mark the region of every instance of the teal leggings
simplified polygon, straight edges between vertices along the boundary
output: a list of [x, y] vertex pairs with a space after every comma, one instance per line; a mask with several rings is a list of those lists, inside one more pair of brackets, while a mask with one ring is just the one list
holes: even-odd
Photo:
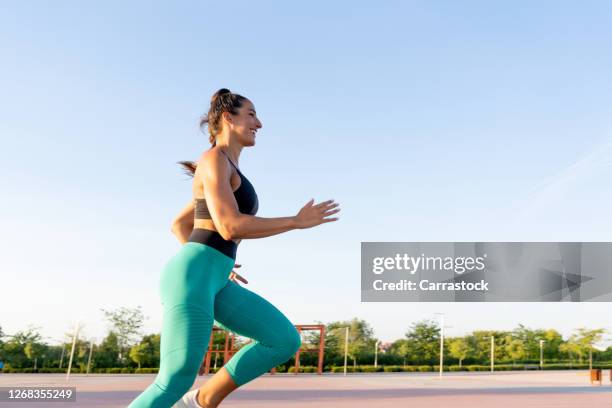
[[290, 321], [273, 305], [258, 295], [228, 279], [236, 261], [230, 257], [209, 246], [196, 242], [187, 242], [165, 266], [160, 281], [160, 291], [163, 308], [163, 320], [161, 336], [159, 372], [154, 382], [130, 404], [130, 408], [169, 408], [185, 394], [193, 385], [206, 352], [214, 321], [223, 328], [255, 340], [240, 349], [224, 367], [237, 385], [241, 386], [291, 358], [300, 347], [301, 341], [299, 333]]

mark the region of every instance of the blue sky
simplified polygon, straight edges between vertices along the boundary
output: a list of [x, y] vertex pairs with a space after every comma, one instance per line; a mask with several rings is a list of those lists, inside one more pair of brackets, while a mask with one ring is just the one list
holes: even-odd
[[327, 322], [356, 316], [367, 319], [385, 342], [401, 337], [413, 322], [445, 311], [449, 336], [477, 329], [511, 329], [521, 322], [531, 327], [553, 327], [566, 335], [579, 326], [611, 328], [608, 303], [557, 304], [519, 303], [478, 304], [360, 303], [359, 257], [360, 241], [611, 241], [612, 109], [612, 5], [608, 2], [487, 2], [483, 1], [313, 2], [299, 5], [285, 2], [106, 2], [95, 5], [78, 2], [14, 2], [1, 5], [0, 124], [3, 199], [0, 203], [2, 288], [0, 324], [9, 334], [33, 323], [49, 338], [60, 338], [78, 319], [85, 324], [84, 334], [99, 340], [107, 331], [100, 308], [142, 305], [148, 318], [145, 331], [159, 332], [162, 317], [157, 290], [159, 271], [180, 246], [169, 230], [172, 218], [191, 196], [190, 182], [174, 162], [198, 157], [209, 144], [196, 125], [214, 91], [225, 86], [252, 99], [263, 123], [255, 148], [244, 150], [239, 163], [259, 193], [261, 217], [293, 215], [312, 197], [319, 201], [334, 197], [342, 206], [340, 222], [240, 244], [238, 259], [251, 288], [279, 307], [295, 323]]

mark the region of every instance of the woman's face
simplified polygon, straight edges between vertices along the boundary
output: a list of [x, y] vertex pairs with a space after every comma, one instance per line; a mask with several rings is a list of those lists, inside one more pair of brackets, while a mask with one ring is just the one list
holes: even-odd
[[230, 131], [236, 136], [243, 146], [251, 146], [255, 145], [256, 134], [257, 130], [261, 128], [262, 124], [256, 114], [255, 107], [249, 99], [243, 101], [242, 105], [238, 110], [238, 114], [235, 115], [231, 115]]

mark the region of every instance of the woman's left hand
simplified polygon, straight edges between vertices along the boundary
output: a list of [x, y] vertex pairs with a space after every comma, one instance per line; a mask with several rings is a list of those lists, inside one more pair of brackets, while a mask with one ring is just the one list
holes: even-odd
[[[229, 279], [237, 283], [242, 282], [245, 284], [248, 284], [248, 281], [243, 277], [233, 270], [232, 271], [230, 274]], [[235, 263], [234, 268], [240, 268], [241, 266], [241, 264], [236, 264]]]

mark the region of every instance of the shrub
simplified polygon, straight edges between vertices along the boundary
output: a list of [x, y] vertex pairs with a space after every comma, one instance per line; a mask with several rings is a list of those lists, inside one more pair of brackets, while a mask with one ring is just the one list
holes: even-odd
[[[332, 372], [335, 373], [343, 373], [344, 371], [344, 366], [336, 367], [338, 366], [332, 366]], [[354, 372], [353, 367], [351, 366], [347, 366], [347, 373], [351, 373]]]
[[376, 367], [372, 365], [363, 365], [365, 366], [361, 366], [361, 371], [364, 372], [368, 373], [373, 372], [382, 372], [384, 371], [382, 366], [380, 366], [380, 365]]
[[134, 373], [141, 374], [153, 374], [158, 372], [158, 368], [136, 368], [134, 371]]
[[483, 366], [475, 365], [467, 365], [469, 366], [465, 366], [466, 370], [471, 372], [476, 371], [484, 371], [484, 370]]
[[[316, 373], [317, 371], [317, 367], [311, 366], [300, 366], [299, 371], [301, 373]], [[290, 373], [294, 373], [295, 371], [295, 366], [290, 366], [288, 372]]]
[[391, 365], [387, 366], [384, 366], [383, 371], [386, 372], [399, 372], [403, 371], [402, 367], [397, 365]]

